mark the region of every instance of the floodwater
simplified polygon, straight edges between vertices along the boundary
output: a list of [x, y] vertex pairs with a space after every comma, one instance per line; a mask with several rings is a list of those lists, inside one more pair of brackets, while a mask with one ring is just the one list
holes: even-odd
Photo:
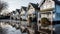
[[0, 26], [1, 27], [3, 28], [0, 28], [0, 34], [28, 34], [26, 33], [21, 33], [20, 29], [15, 29], [17, 28], [10, 26], [12, 25], [1, 23]]

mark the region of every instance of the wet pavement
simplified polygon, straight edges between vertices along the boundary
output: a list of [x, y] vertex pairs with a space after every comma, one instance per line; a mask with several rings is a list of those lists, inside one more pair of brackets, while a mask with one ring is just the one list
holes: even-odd
[[0, 26], [3, 28], [0, 28], [1, 30], [0, 29], [0, 34], [28, 34], [26, 33], [21, 33], [20, 29], [15, 29], [17, 28], [10, 26], [12, 25], [1, 23]]

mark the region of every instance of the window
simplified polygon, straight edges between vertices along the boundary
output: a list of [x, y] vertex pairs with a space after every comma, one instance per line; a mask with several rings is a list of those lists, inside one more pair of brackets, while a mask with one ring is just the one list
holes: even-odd
[[60, 18], [60, 13], [58, 13], [56, 14], [57, 18]]

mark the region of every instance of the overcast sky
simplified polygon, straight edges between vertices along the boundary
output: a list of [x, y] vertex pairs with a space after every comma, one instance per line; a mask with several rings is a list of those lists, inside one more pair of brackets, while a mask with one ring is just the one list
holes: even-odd
[[21, 7], [22, 6], [27, 6], [29, 2], [36, 3], [40, 3], [40, 0], [3, 0], [1, 1], [7, 2], [9, 7], [7, 8], [11, 11], [17, 9], [15, 8], [20, 9]]

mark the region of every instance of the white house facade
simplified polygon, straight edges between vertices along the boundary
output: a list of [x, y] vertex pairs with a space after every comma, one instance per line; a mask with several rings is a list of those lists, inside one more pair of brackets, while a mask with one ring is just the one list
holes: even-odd
[[[51, 20], [51, 17], [54, 17], [53, 11], [54, 12], [55, 4], [54, 1], [51, 0], [44, 0], [42, 3], [42, 4], [40, 4], [41, 6], [40, 6], [40, 14], [41, 14], [41, 18], [45, 17], [48, 18], [49, 20]], [[52, 14], [51, 14], [52, 11]], [[53, 15], [53, 16], [52, 16]]]
[[31, 17], [34, 17], [35, 14], [37, 16], [38, 13], [40, 8], [38, 8], [38, 4], [30, 3], [29, 2], [28, 9], [28, 13], [27, 11], [28, 15], [31, 15]]
[[21, 18], [25, 20], [26, 19], [27, 21], [27, 7], [23, 7], [22, 5], [21, 9], [21, 13], [20, 14]]

